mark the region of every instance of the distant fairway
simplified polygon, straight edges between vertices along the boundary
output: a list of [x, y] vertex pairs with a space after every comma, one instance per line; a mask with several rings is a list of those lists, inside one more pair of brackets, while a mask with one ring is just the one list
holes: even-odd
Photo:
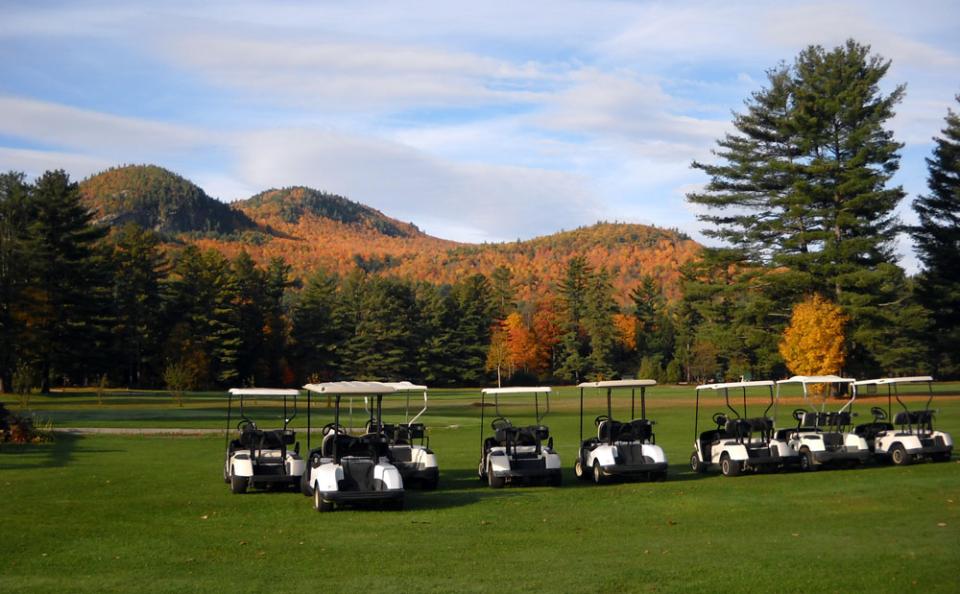
[[[578, 438], [577, 391], [565, 388], [552, 401], [553, 414], [546, 418], [566, 467], [564, 487], [512, 487], [494, 492], [476, 479], [480, 432], [477, 390], [436, 391], [425, 419], [441, 465], [441, 486], [435, 493], [408, 492], [406, 512], [342, 511], [321, 515], [297, 492], [259, 492], [235, 497], [221, 480], [223, 436], [188, 437], [60, 436], [56, 443], [36, 446], [0, 445], [0, 499], [5, 509], [0, 560], [0, 590], [5, 591], [346, 591], [732, 591], [955, 592], [960, 590], [960, 460], [898, 468], [873, 465], [862, 469], [731, 477], [693, 475], [687, 466], [693, 435], [693, 389], [683, 386], [652, 389], [647, 414], [656, 421], [657, 443], [664, 447], [672, 465], [667, 483], [631, 483], [596, 486], [577, 482], [571, 473]], [[224, 427], [226, 399], [221, 393], [190, 394], [181, 409], [164, 393], [108, 393], [99, 407], [94, 393], [72, 392], [32, 398], [31, 407], [59, 427]], [[960, 386], [940, 384], [938, 427], [960, 437]], [[585, 433], [593, 433], [593, 417], [604, 412], [597, 397], [588, 400]], [[723, 405], [710, 393], [700, 427]], [[315, 401], [315, 427], [330, 421], [332, 413]], [[861, 422], [881, 399], [875, 396], [857, 405]], [[793, 403], [779, 406], [778, 420], [786, 426]], [[260, 401], [257, 419], [279, 411]], [[507, 406], [520, 423], [528, 407]], [[356, 401], [354, 426], [363, 422], [362, 402]], [[305, 426], [302, 404], [295, 426]], [[3, 396], [4, 403], [15, 409], [13, 397]]]

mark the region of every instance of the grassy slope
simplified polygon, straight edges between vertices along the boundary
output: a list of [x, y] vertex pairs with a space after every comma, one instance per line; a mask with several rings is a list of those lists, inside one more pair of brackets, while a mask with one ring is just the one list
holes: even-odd
[[[322, 516], [313, 512], [307, 499], [295, 493], [261, 493], [233, 497], [219, 478], [223, 438], [61, 437], [52, 445], [0, 448], [0, 499], [6, 509], [0, 565], [0, 590], [196, 590], [280, 590], [331, 589], [593, 591], [604, 589], [643, 591], [901, 591], [914, 588], [947, 592], [960, 588], [955, 568], [960, 560], [960, 462], [744, 477], [694, 476], [685, 468], [693, 432], [690, 388], [658, 388], [649, 414], [658, 420], [657, 437], [672, 463], [670, 481], [655, 484], [635, 483], [598, 487], [576, 483], [569, 469], [564, 488], [530, 487], [492, 491], [475, 480], [479, 433], [474, 391], [438, 395], [427, 422], [435, 426], [430, 437], [443, 467], [440, 491], [409, 494], [405, 512], [340, 511]], [[155, 416], [173, 415], [168, 425], [221, 426], [223, 401], [215, 396], [188, 398], [189, 408], [177, 409], [160, 395], [143, 397], [144, 401], [98, 407], [93, 396], [80, 394], [34, 400], [33, 408], [60, 412], [59, 424], [105, 425], [109, 422], [131, 426], [158, 426]], [[549, 421], [567, 468], [572, 464], [577, 434], [576, 399], [570, 391], [561, 396]], [[938, 400], [941, 428], [960, 436], [960, 399]], [[137, 411], [150, 413], [127, 421]]]

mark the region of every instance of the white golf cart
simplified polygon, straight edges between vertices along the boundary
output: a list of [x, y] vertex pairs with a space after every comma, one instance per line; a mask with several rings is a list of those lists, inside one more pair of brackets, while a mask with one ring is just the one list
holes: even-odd
[[[852, 431], [852, 418], [857, 414], [850, 411], [857, 394], [848, 388], [856, 380], [832, 375], [819, 376], [795, 376], [777, 382], [777, 399], [779, 403], [781, 386], [800, 383], [804, 400], [810, 409], [798, 408], [793, 411], [792, 416], [797, 422], [796, 427], [778, 431], [777, 436], [788, 440], [791, 447], [800, 454], [800, 468], [805, 471], [815, 470], [824, 465], [853, 467], [862, 464], [870, 458], [869, 446], [864, 438]], [[846, 386], [850, 397], [837, 412], [825, 411], [827, 395], [836, 388], [841, 393]], [[823, 385], [819, 410], [813, 400], [811, 385]]]
[[[223, 470], [224, 481], [230, 484], [232, 493], [238, 494], [245, 493], [249, 487], [299, 485], [306, 464], [299, 454], [299, 444], [294, 431], [287, 426], [296, 415], [298, 390], [255, 388], [229, 389], [227, 424], [225, 434], [226, 452]], [[244, 399], [252, 397], [257, 399], [283, 397], [283, 424], [281, 429], [261, 430], [248, 415]], [[232, 405], [234, 397], [238, 397], [240, 419], [234, 430], [232, 419]], [[288, 400], [293, 397], [293, 409], [288, 409]], [[230, 436], [235, 429], [238, 433], [231, 441]]]
[[[939, 463], [951, 460], [953, 445], [952, 437], [947, 433], [933, 429], [933, 419], [937, 411], [929, 409], [933, 396], [932, 384], [933, 378], [929, 376], [914, 376], [916, 377], [884, 378], [859, 381], [854, 384], [855, 391], [876, 389], [875, 386], [887, 386], [888, 406], [886, 411], [879, 407], [872, 407], [873, 423], [858, 425], [855, 430], [868, 444], [872, 452], [884, 461], [889, 461], [896, 465], [907, 465], [916, 460], [928, 458]], [[922, 410], [910, 410], [901, 398], [899, 386], [927, 383], [928, 398]], [[903, 409], [896, 414], [891, 424], [892, 402], [894, 396]]]
[[[700, 385], [696, 389], [695, 424], [695, 440], [690, 462], [692, 470], [699, 473], [706, 472], [711, 465], [719, 465], [723, 476], [736, 476], [745, 471], [776, 471], [786, 466], [798, 463], [799, 457], [786, 440], [774, 437], [774, 420], [767, 416], [774, 403], [774, 381], [743, 381]], [[699, 433], [698, 424], [701, 390], [721, 393], [732, 416], [724, 412], [716, 412], [711, 416], [716, 429]], [[769, 396], [769, 403], [761, 417], [748, 418], [747, 390], [753, 388], [766, 388]], [[740, 390], [742, 394], [742, 412], [731, 404], [730, 390]]]
[[[596, 484], [604, 482], [607, 477], [644, 478], [651, 480], [662, 480], [666, 478], [667, 462], [663, 449], [656, 445], [653, 429], [655, 422], [646, 418], [645, 409], [645, 389], [656, 384], [656, 380], [641, 379], [591, 382], [580, 383], [580, 446], [575, 464], [576, 477], [585, 480], [591, 477]], [[606, 414], [595, 417], [596, 436], [585, 440], [583, 435], [584, 407], [584, 392], [587, 388], [606, 392]], [[618, 421], [613, 418], [612, 401], [612, 391], [630, 389], [630, 421]], [[635, 415], [636, 392], [638, 388], [640, 392], [641, 415], [638, 419]]]
[[[311, 393], [334, 397], [334, 421], [324, 426], [321, 446], [310, 450], [307, 467], [302, 484], [304, 495], [312, 495], [315, 509], [320, 512], [329, 511], [342, 504], [375, 504], [394, 509], [402, 509], [404, 501], [404, 486], [399, 470], [390, 462], [387, 438], [380, 429], [383, 396], [395, 393], [395, 389], [387, 384], [376, 382], [346, 381], [304, 385], [307, 392], [308, 450], [310, 446]], [[341, 402], [343, 397], [370, 397], [368, 432], [359, 436], [351, 435], [340, 423]]]
[[[478, 467], [478, 474], [481, 480], [486, 480], [491, 488], [502, 488], [507, 482], [524, 481], [545, 481], [557, 487], [562, 483], [562, 473], [560, 457], [554, 449], [548, 428], [541, 421], [550, 411], [550, 387], [512, 387], [507, 388], [490, 388], [481, 390], [481, 457]], [[500, 397], [513, 395], [532, 396], [534, 400], [535, 425], [516, 426], [501, 413]], [[490, 425], [495, 435], [484, 438], [486, 399], [489, 395], [493, 397], [496, 416]], [[541, 414], [540, 395], [545, 397], [545, 409]]]
[[[387, 439], [390, 459], [400, 472], [406, 487], [419, 486], [426, 490], [435, 490], [439, 481], [439, 470], [435, 454], [430, 448], [425, 426], [419, 419], [427, 409], [428, 397], [428, 388], [424, 385], [416, 385], [406, 381], [401, 382], [384, 382], [400, 393], [406, 394], [403, 423], [382, 423], [380, 429]], [[423, 406], [411, 419], [410, 414], [410, 396], [418, 391], [423, 393]], [[371, 403], [369, 398], [365, 398], [365, 404], [369, 413]], [[373, 432], [368, 420], [367, 433]]]

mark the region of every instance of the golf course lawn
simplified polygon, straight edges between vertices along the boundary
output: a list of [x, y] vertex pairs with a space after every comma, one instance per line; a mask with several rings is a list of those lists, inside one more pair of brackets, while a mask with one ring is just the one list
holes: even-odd
[[[221, 479], [224, 436], [58, 435], [54, 444], [0, 446], [0, 499], [4, 508], [0, 554], [0, 591], [495, 591], [569, 591], [958, 592], [960, 587], [960, 460], [896, 467], [873, 464], [860, 469], [722, 477], [716, 471], [696, 476], [687, 467], [693, 435], [693, 390], [689, 387], [657, 387], [649, 391], [647, 412], [671, 464], [667, 482], [594, 485], [575, 481], [572, 470], [579, 432], [579, 400], [572, 388], [555, 393], [547, 420], [566, 469], [563, 487], [521, 486], [493, 490], [476, 480], [480, 433], [476, 389], [433, 393], [425, 420], [441, 466], [441, 487], [435, 492], [408, 491], [405, 511], [341, 510], [319, 515], [299, 492], [263, 492], [233, 495]], [[225, 427], [226, 400], [223, 394], [190, 394], [181, 409], [166, 394], [107, 394], [101, 406], [92, 393], [74, 392], [34, 398], [29, 407], [58, 427]], [[938, 384], [936, 427], [960, 437], [960, 385]], [[250, 410], [266, 429], [279, 409], [260, 401]], [[606, 412], [593, 394], [586, 403], [585, 433], [593, 433], [593, 417]], [[874, 397], [857, 402], [858, 422], [868, 422], [870, 406], [886, 406], [886, 398]], [[701, 410], [700, 431], [723, 403], [711, 392]], [[531, 418], [532, 408], [517, 401], [502, 411], [519, 423]], [[331, 410], [314, 402], [313, 427], [331, 421]], [[780, 426], [787, 426], [797, 392], [776, 411]], [[13, 396], [0, 396], [7, 407], [18, 410]], [[751, 415], [760, 415], [766, 406], [751, 402]], [[306, 426], [303, 405], [294, 425]], [[362, 424], [362, 401], [353, 411]]]

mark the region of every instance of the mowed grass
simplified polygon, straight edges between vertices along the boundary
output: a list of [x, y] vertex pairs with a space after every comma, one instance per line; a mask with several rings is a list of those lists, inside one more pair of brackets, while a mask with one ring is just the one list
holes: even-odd
[[[649, 393], [648, 416], [657, 420], [657, 439], [672, 463], [665, 483], [623, 483], [597, 486], [576, 482], [571, 471], [579, 432], [576, 390], [564, 389], [554, 398], [548, 422], [567, 469], [564, 487], [511, 487], [494, 492], [476, 479], [480, 431], [476, 389], [435, 394], [426, 421], [441, 464], [441, 488], [433, 493], [408, 492], [406, 511], [341, 510], [326, 515], [314, 512], [308, 499], [296, 492], [258, 492], [236, 497], [220, 479], [224, 437], [59, 436], [54, 444], [0, 447], [0, 500], [5, 510], [0, 555], [1, 591], [265, 591], [350, 590], [435, 591], [812, 591], [960, 591], [960, 460], [899, 468], [873, 465], [861, 469], [726, 477], [692, 475], [687, 466], [693, 435], [693, 390], [689, 387], [657, 387]], [[60, 426], [221, 427], [225, 424], [223, 394], [190, 395], [181, 410], [164, 394], [108, 395], [102, 408], [89, 393], [69, 393], [34, 399], [31, 406]], [[938, 427], [960, 437], [960, 399], [955, 385], [938, 385]], [[598, 397], [587, 401], [587, 434], [593, 432], [593, 417], [604, 412]], [[711, 393], [702, 412], [701, 427], [723, 404]], [[887, 400], [875, 397], [857, 405], [864, 421], [870, 408]], [[516, 403], [504, 407], [521, 423], [528, 408]], [[786, 425], [792, 400], [778, 406], [778, 419]], [[330, 421], [328, 409], [317, 408], [314, 425]], [[259, 402], [259, 414], [274, 415], [277, 409]], [[355, 402], [356, 425], [360, 423], [362, 405]], [[758, 415], [765, 406], [751, 404]]]

